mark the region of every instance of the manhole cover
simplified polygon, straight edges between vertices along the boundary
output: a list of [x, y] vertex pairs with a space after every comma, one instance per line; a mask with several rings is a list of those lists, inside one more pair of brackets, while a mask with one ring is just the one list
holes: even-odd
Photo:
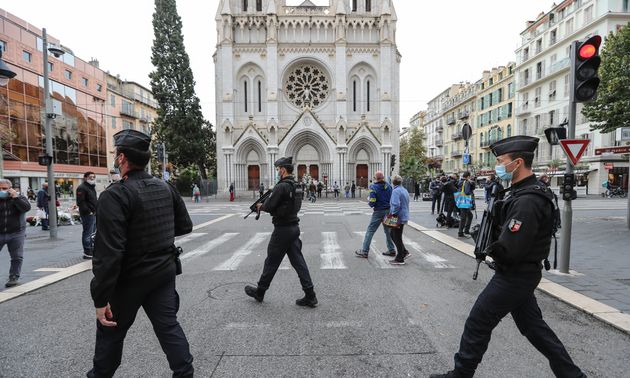
[[244, 298], [246, 295], [243, 288], [247, 285], [257, 286], [256, 285], [248, 282], [235, 282], [233, 283], [226, 283], [210, 289], [207, 293], [209, 298], [219, 300], [231, 300], [239, 298]]

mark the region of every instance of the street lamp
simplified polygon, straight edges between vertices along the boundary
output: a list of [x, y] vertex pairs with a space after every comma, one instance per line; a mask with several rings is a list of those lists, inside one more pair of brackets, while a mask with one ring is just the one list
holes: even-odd
[[46, 146], [47, 165], [48, 187], [48, 193], [50, 198], [49, 207], [49, 227], [51, 239], [56, 239], [57, 235], [56, 188], [54, 179], [53, 160], [52, 125], [51, 122], [56, 116], [54, 113], [49, 91], [49, 74], [48, 53], [49, 51], [57, 58], [61, 57], [65, 52], [61, 49], [57, 47], [48, 47], [46, 28], [42, 28], [43, 52], [44, 93], [46, 115], [45, 120]]
[[[12, 71], [8, 66], [2, 59], [3, 48], [0, 48], [0, 86], [4, 86], [8, 85], [9, 79], [10, 79], [16, 76], [16, 72]], [[3, 150], [3, 143], [0, 138], [0, 178], [4, 178], [3, 167], [4, 163], [3, 158], [4, 153]]]

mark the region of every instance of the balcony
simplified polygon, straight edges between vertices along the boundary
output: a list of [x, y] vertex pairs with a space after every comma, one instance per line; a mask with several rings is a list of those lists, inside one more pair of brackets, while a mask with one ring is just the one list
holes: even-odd
[[138, 113], [132, 108], [134, 107], [127, 107], [123, 106], [120, 111], [120, 114], [123, 115], [134, 118], [139, 118], [138, 115]]
[[447, 123], [448, 125], [452, 125], [456, 123], [456, 120], [454, 115], [451, 115], [447, 116]]
[[470, 111], [468, 110], [464, 110], [459, 112], [458, 113], [458, 119], [462, 120], [465, 119], [469, 118], [470, 114]]
[[436, 127], [436, 132], [441, 133], [442, 133], [444, 129], [443, 125], [440, 125]]
[[140, 122], [147, 123], [153, 122], [152, 121], [152, 120], [149, 116], [145, 115], [144, 116], [140, 116], [139, 118]]
[[444, 145], [443, 140], [442, 138], [437, 139], [436, 137], [435, 141], [435, 145], [438, 147], [442, 147]]
[[517, 116], [520, 116], [525, 115], [531, 113], [531, 111], [527, 101], [526, 103], [525, 103], [521, 106], [517, 108]]
[[440, 154], [439, 155], [435, 155], [430, 158], [432, 158], [439, 161], [443, 161], [444, 160], [444, 156]]
[[461, 153], [463, 152], [459, 150], [455, 150], [451, 152], [451, 157], [455, 158], [456, 157], [461, 157], [463, 153]]
[[497, 139], [492, 138], [490, 139], [484, 140], [480, 142], [480, 147], [483, 148], [488, 148], [493, 144], [499, 140]]
[[451, 137], [453, 141], [457, 141], [458, 140], [463, 139], [463, 134], [460, 132], [456, 132], [458, 133], [454, 133]]

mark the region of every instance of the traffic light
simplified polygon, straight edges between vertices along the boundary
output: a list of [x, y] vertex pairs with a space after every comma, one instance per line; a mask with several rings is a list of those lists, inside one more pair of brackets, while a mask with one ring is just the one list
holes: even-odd
[[39, 156], [38, 157], [38, 161], [39, 165], [44, 166], [50, 166], [52, 163], [53, 158], [49, 155], [41, 155]]
[[390, 163], [390, 167], [393, 169], [395, 167], [396, 163], [396, 156], [397, 155], [393, 154], [392, 153]]
[[572, 95], [574, 102], [584, 102], [592, 100], [595, 96], [600, 82], [598, 75], [598, 69], [601, 63], [601, 59], [599, 55], [599, 49], [602, 39], [599, 35], [595, 35], [583, 42], [575, 41], [572, 46], [571, 57], [572, 61], [571, 63], [573, 79]]
[[575, 183], [575, 175], [573, 174], [565, 174], [564, 177], [564, 181], [562, 187], [562, 192], [563, 200], [567, 201], [571, 201], [577, 199], [577, 193], [574, 189]]

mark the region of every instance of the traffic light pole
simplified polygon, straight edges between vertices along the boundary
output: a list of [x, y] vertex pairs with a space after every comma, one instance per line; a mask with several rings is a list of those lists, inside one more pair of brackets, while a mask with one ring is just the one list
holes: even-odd
[[44, 92], [45, 114], [46, 153], [51, 159], [47, 168], [48, 192], [50, 198], [48, 206], [49, 208], [48, 214], [50, 237], [52, 239], [56, 239], [58, 235], [57, 222], [56, 191], [56, 187], [54, 178], [53, 153], [52, 126], [52, 106], [49, 89], [49, 76], [48, 53], [47, 33], [45, 28], [42, 29], [43, 53]]

